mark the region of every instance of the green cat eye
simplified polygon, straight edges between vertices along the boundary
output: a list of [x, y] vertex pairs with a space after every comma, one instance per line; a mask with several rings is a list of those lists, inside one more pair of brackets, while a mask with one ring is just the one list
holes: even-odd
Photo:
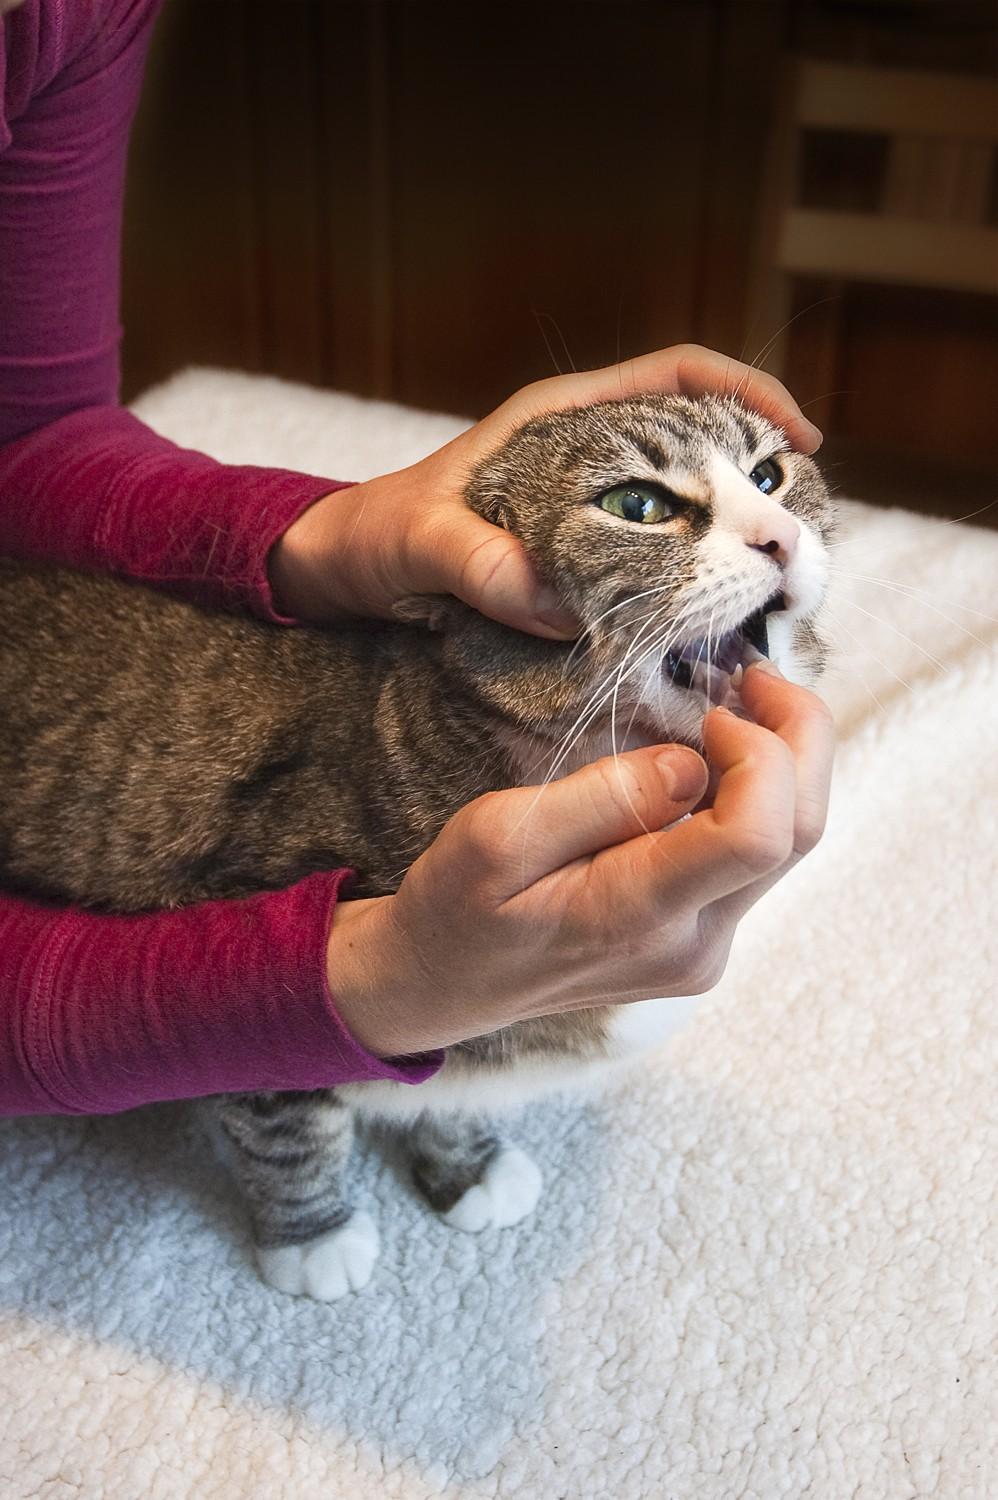
[[655, 486], [638, 482], [633, 482], [615, 487], [601, 495], [597, 502], [602, 509], [625, 520], [645, 524], [661, 523], [676, 514], [674, 508], [666, 497]]
[[768, 494], [779, 487], [783, 480], [783, 472], [777, 463], [772, 459], [766, 459], [756, 466], [750, 474], [748, 479], [764, 494]]

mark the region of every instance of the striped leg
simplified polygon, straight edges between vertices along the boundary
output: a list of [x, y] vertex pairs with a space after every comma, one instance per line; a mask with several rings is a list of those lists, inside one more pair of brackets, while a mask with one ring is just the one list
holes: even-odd
[[343, 1179], [353, 1140], [353, 1116], [331, 1089], [311, 1092], [222, 1096], [213, 1101], [217, 1119], [231, 1147], [233, 1165], [251, 1213], [258, 1262], [263, 1278], [277, 1290], [329, 1301], [361, 1288], [368, 1282], [379, 1250], [377, 1230], [367, 1213], [355, 1212], [344, 1196]]
[[541, 1174], [533, 1161], [520, 1149], [503, 1147], [491, 1124], [468, 1115], [434, 1115], [426, 1113], [420, 1115], [406, 1136], [415, 1182], [429, 1202], [452, 1227], [472, 1232], [514, 1224], [531, 1212], [537, 1203], [541, 1188]]

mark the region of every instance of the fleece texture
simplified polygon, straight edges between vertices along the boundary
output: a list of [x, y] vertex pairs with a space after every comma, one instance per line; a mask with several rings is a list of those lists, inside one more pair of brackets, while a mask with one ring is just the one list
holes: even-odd
[[[38, 1118], [0, 1122], [0, 1494], [11, 1500], [758, 1500], [987, 1500], [998, 1474], [995, 1079], [998, 1051], [994, 901], [998, 794], [998, 536], [973, 527], [846, 503], [831, 613], [839, 652], [825, 691], [837, 714], [841, 748], [826, 838], [742, 923], [727, 975], [668, 1044], [586, 1102], [557, 1097], [529, 1107], [513, 1123], [515, 1138], [539, 1163], [547, 1185], [535, 1214], [514, 1228], [467, 1236], [444, 1227], [420, 1202], [376, 1141], [364, 1142], [355, 1161], [356, 1201], [378, 1219], [384, 1252], [365, 1291], [331, 1306], [275, 1294], [255, 1278], [236, 1192], [206, 1151], [186, 1106], [156, 1106], [109, 1119]], [[222, 459], [362, 477], [414, 459], [454, 435], [461, 421], [227, 372], [188, 371], [140, 399], [135, 412], [169, 437]]]

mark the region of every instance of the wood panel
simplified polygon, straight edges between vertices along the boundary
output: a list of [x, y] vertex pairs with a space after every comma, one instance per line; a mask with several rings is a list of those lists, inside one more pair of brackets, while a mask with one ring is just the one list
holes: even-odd
[[[709, 193], [718, 159], [745, 190], [720, 140], [710, 80], [723, 33], [724, 0], [513, 3], [497, 6], [376, 0], [331, 4], [315, 0], [171, 0], [155, 41], [132, 154], [125, 271], [126, 389], [129, 393], [181, 363], [213, 359], [430, 405], [483, 411], [522, 382], [573, 363], [590, 364], [701, 334], [706, 277], [731, 282], [733, 246], [720, 259], [705, 255]], [[710, 305], [712, 336], [737, 337], [740, 310]], [[766, 112], [757, 110], [742, 143], [761, 159]]]
[[998, 287], [998, 230], [969, 224], [921, 222], [869, 214], [850, 214], [811, 209], [793, 209], [787, 214], [779, 244], [779, 264], [792, 274], [823, 273], [860, 280], [883, 280], [925, 287], [946, 287], [958, 291], [994, 292]]
[[258, 220], [245, 37], [239, 8], [225, 4], [203, 8], [183, 3], [167, 6], [159, 22], [132, 141], [124, 240], [123, 291], [125, 396], [187, 363], [213, 361], [255, 370], [264, 367], [258, 245]]
[[[876, 495], [878, 470], [862, 465], [865, 450], [945, 459], [940, 482], [970, 465], [968, 442], [979, 466], [993, 452], [979, 415], [993, 376], [993, 328], [978, 309], [969, 319], [959, 298], [901, 304], [801, 279], [796, 300], [748, 314], [754, 247], [772, 259], [762, 179], [771, 125], [782, 107], [780, 58], [790, 49], [834, 60], [988, 73], [998, 34], [991, 4], [853, 3], [844, 0], [387, 0], [168, 0], [157, 27], [131, 157], [123, 284], [125, 397], [191, 362], [221, 364], [461, 412], [482, 413], [522, 383], [573, 363], [585, 367], [685, 339], [756, 358], [784, 320], [797, 315], [787, 342], [787, 382], [850, 455], [843, 487]], [[929, 374], [920, 387], [890, 373], [894, 358]]]
[[804, 279], [797, 284], [787, 363], [788, 379], [808, 413], [827, 435], [821, 459], [840, 492], [912, 509], [975, 517], [977, 525], [998, 526], [998, 427], [993, 420], [998, 379], [998, 311], [994, 298], [910, 289]]
[[698, 341], [754, 362], [778, 329], [767, 314], [755, 320], [746, 317], [753, 271], [752, 251], [763, 227], [760, 222], [765, 213], [764, 180], [769, 133], [776, 120], [781, 103], [779, 59], [787, 41], [787, 6], [730, 4], [723, 8], [718, 20], [713, 61], [708, 74], [708, 173], [705, 181], [702, 232], [697, 253], [699, 276], [693, 323]]
[[835, 128], [886, 134], [943, 134], [970, 139], [998, 139], [998, 128], [993, 81], [958, 75], [937, 76], [923, 70], [877, 68], [878, 88], [857, 90], [853, 66], [812, 61], [799, 69], [797, 118], [800, 125], [822, 129]]
[[[583, 367], [689, 336], [694, 303], [706, 164], [707, 89], [716, 16], [712, 4], [506, 5], [493, 11], [494, 27], [468, 27], [466, 5], [447, 0], [432, 7], [394, 6], [391, 56], [393, 223], [397, 389], [402, 398], [447, 406], [491, 406], [518, 384], [572, 363]], [[543, 321], [554, 354], [549, 354], [534, 315]]]
[[850, 292], [851, 315], [846, 319], [839, 367], [844, 394], [839, 398], [838, 424], [842, 431], [870, 444], [884, 443], [885, 432], [898, 448], [974, 466], [998, 460], [998, 425], [995, 421], [995, 397], [998, 390], [998, 320], [994, 298], [917, 293], [902, 288], [856, 287]]

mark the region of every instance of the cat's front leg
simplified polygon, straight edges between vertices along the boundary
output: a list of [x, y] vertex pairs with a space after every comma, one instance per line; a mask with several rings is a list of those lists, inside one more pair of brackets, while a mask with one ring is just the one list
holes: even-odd
[[405, 1140], [416, 1186], [450, 1226], [469, 1232], [515, 1224], [535, 1209], [543, 1181], [537, 1165], [521, 1150], [503, 1145], [491, 1123], [469, 1115], [422, 1113], [406, 1134]]
[[277, 1093], [223, 1096], [213, 1101], [215, 1117], [226, 1137], [231, 1161], [251, 1212], [258, 1265], [264, 1280], [279, 1291], [331, 1301], [367, 1285], [380, 1249], [376, 1227], [367, 1213], [355, 1211], [344, 1194], [344, 1176], [353, 1140], [353, 1113], [330, 1089], [304, 1093]]

